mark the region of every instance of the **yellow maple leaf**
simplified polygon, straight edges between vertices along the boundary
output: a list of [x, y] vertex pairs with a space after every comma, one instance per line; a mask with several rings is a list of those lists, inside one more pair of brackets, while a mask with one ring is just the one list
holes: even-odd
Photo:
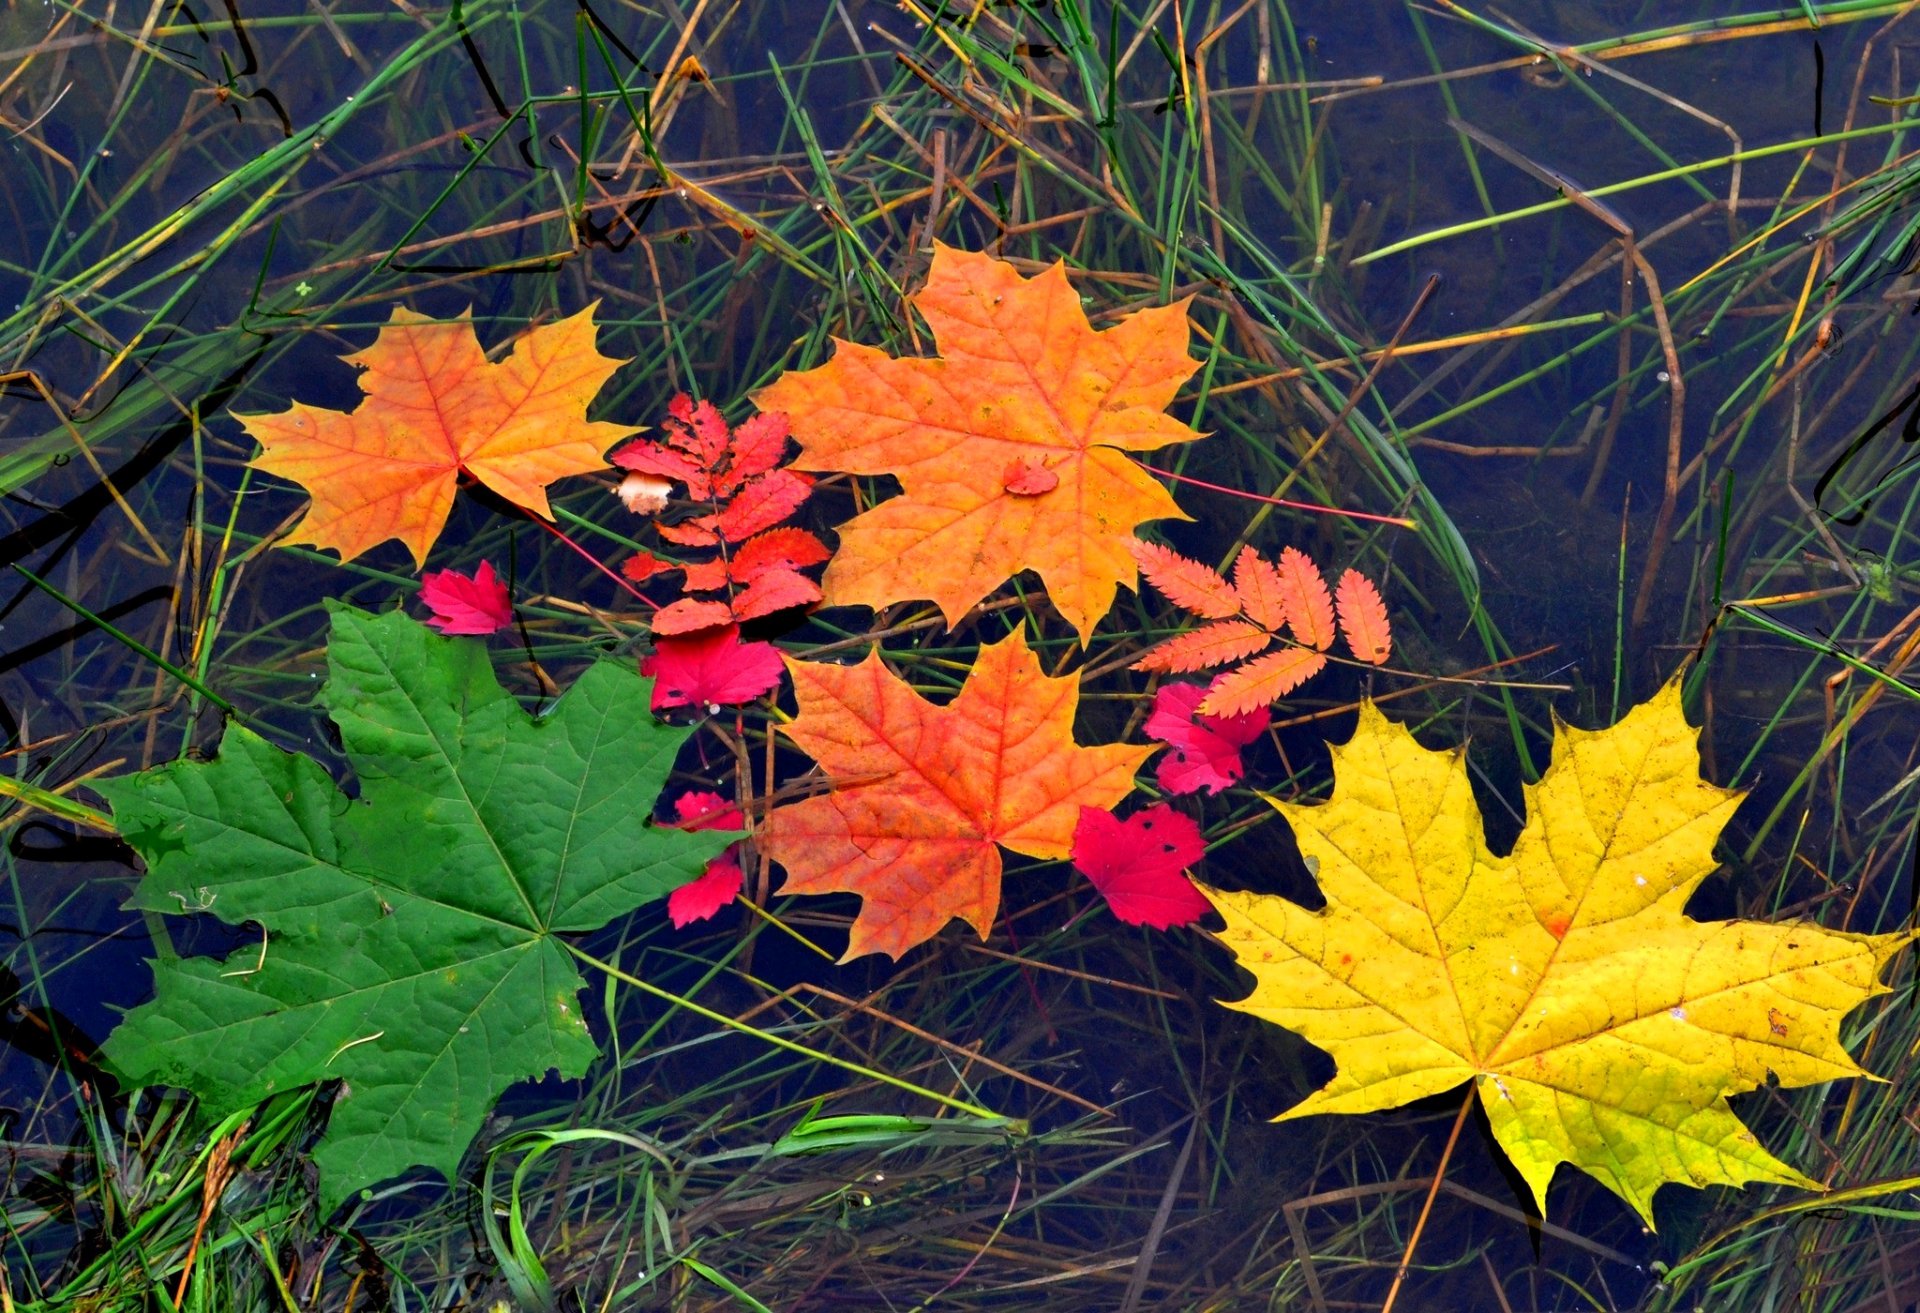
[[1335, 791], [1322, 805], [1274, 804], [1292, 827], [1327, 901], [1319, 912], [1270, 895], [1203, 890], [1228, 921], [1222, 939], [1257, 980], [1250, 997], [1228, 1005], [1294, 1031], [1333, 1055], [1337, 1076], [1282, 1118], [1387, 1109], [1473, 1081], [1497, 1138], [1541, 1203], [1556, 1166], [1567, 1161], [1601, 1180], [1652, 1224], [1652, 1198], [1659, 1185], [1769, 1182], [1825, 1188], [1769, 1154], [1729, 1109], [1727, 1096], [1760, 1086], [1772, 1071], [1784, 1087], [1868, 1075], [1846, 1052], [1837, 1033], [1848, 1010], [1881, 992], [1880, 970], [1913, 935], [1837, 933], [1806, 922], [1694, 921], [1682, 909], [1714, 866], [1713, 844], [1743, 795], [1705, 782], [1677, 679], [1610, 729], [1586, 732], [1557, 723], [1551, 767], [1527, 792], [1528, 822], [1509, 856], [1488, 851], [1462, 752], [1432, 752], [1366, 702], [1352, 740], [1334, 749]]
[[941, 357], [895, 359], [873, 348], [839, 340], [828, 364], [785, 374], [753, 397], [757, 407], [786, 412], [802, 451], [793, 468], [898, 477], [903, 492], [840, 527], [840, 547], [821, 582], [828, 604], [881, 606], [908, 599], [933, 599], [950, 626], [1007, 579], [1027, 568], [1038, 572], [1054, 605], [1085, 642], [1114, 601], [1117, 585], [1137, 579], [1129, 542], [1142, 522], [1185, 517], [1166, 490], [1126, 455], [1204, 436], [1164, 411], [1200, 363], [1188, 355], [1187, 301], [1137, 311], [1107, 329], [1094, 331], [1059, 262], [1030, 279], [1002, 260], [937, 244], [926, 284], [911, 300], [934, 334]]
[[262, 448], [253, 466], [304, 485], [312, 503], [288, 540], [337, 550], [346, 561], [393, 537], [405, 543], [420, 567], [447, 520], [462, 471], [515, 505], [551, 519], [545, 486], [562, 477], [604, 469], [604, 451], [638, 429], [585, 419], [586, 407], [622, 361], [602, 356], [595, 348], [594, 304], [575, 314], [524, 334], [502, 362], [487, 360], [467, 314], [441, 321], [397, 306], [371, 347], [342, 358], [363, 370], [357, 382], [367, 398], [350, 414], [298, 402], [282, 413], [237, 416]]

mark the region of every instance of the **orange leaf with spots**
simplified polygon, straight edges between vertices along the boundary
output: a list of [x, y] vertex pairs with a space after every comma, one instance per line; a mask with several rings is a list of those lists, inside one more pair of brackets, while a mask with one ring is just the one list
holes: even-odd
[[[1010, 577], [1028, 568], [1038, 573], [1058, 611], [1086, 641], [1114, 601], [1118, 585], [1136, 579], [1128, 543], [1137, 525], [1183, 515], [1167, 491], [1127, 455], [1203, 436], [1164, 411], [1199, 364], [1189, 356], [1186, 302], [1137, 311], [1104, 330], [1094, 331], [1060, 263], [1029, 279], [1006, 262], [937, 245], [926, 285], [911, 299], [943, 354], [937, 358], [894, 358], [879, 350], [842, 340], [827, 365], [785, 374], [754, 397], [759, 408], [786, 412], [802, 452], [796, 468], [897, 477], [903, 492], [840, 527], [841, 545], [822, 582], [827, 604], [881, 606], [908, 599], [932, 598], [950, 626]], [[1041, 465], [1058, 483], [1042, 491], [1039, 475], [1008, 478], [1015, 466]]]
[[891, 672], [876, 651], [853, 666], [788, 660], [800, 712], [782, 731], [820, 764], [834, 785], [832, 792], [772, 810], [756, 834], [761, 850], [788, 870], [782, 893], [856, 892], [864, 899], [851, 931], [846, 958], [882, 951], [897, 958], [959, 917], [985, 937], [999, 907], [1003, 846], [1031, 858], [1060, 859], [1069, 856], [1082, 805], [1109, 810], [1133, 788], [1133, 775], [1153, 746], [1080, 747], [1072, 738], [1079, 693], [1077, 677], [1047, 677], [1020, 632], [984, 648], [960, 692], [945, 705], [933, 705]]
[[237, 416], [262, 447], [253, 467], [302, 484], [313, 501], [287, 541], [336, 550], [347, 561], [391, 538], [400, 539], [421, 566], [449, 516], [459, 477], [465, 474], [511, 503], [551, 519], [545, 488], [558, 479], [606, 468], [603, 452], [634, 429], [585, 419], [586, 408], [620, 363], [596, 350], [593, 304], [573, 316], [532, 330], [518, 340], [504, 361], [487, 360], [467, 314], [441, 321], [397, 306], [372, 346], [343, 358], [364, 371], [357, 381], [366, 398], [347, 414], [298, 402], [284, 413]]

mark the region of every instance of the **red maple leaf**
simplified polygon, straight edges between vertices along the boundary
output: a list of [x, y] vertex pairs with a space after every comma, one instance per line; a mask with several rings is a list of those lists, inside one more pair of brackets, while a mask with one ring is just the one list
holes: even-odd
[[[739, 845], [735, 843], [709, 861], [701, 875], [669, 893], [667, 914], [676, 929], [710, 918], [737, 896], [744, 883], [744, 873], [738, 859]], [[745, 821], [738, 807], [717, 792], [691, 791], [674, 800], [678, 828], [686, 830], [743, 830]]]
[[640, 674], [656, 679], [650, 705], [657, 712], [679, 706], [714, 707], [751, 702], [778, 685], [784, 669], [779, 652], [770, 642], [742, 642], [737, 624], [686, 635], [656, 637], [656, 650], [641, 661]]
[[478, 636], [491, 634], [512, 624], [513, 616], [508, 590], [488, 562], [483, 560], [471, 576], [456, 570], [432, 571], [423, 577], [419, 596], [431, 611], [425, 623], [443, 634]]
[[1184, 873], [1203, 856], [1206, 845], [1196, 822], [1161, 802], [1122, 820], [1102, 809], [1083, 805], [1073, 836], [1072, 864], [1092, 882], [1122, 922], [1164, 929], [1196, 921], [1210, 906]]
[[1238, 716], [1199, 715], [1198, 708], [1209, 692], [1203, 685], [1174, 683], [1160, 686], [1153, 710], [1143, 727], [1147, 736], [1168, 744], [1171, 750], [1157, 764], [1156, 779], [1170, 794], [1188, 794], [1203, 788], [1214, 794], [1236, 782], [1244, 772], [1240, 749], [1260, 737], [1272, 722], [1265, 706]]

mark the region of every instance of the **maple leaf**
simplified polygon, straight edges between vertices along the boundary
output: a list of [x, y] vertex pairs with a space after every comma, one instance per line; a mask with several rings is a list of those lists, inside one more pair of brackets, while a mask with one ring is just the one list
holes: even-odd
[[[1181, 674], [1252, 658], [1215, 678], [1199, 708], [1206, 715], [1227, 717], [1251, 714], [1285, 696], [1324, 668], [1335, 633], [1335, 604], [1313, 560], [1294, 547], [1283, 548], [1277, 562], [1268, 562], [1250, 545], [1236, 557], [1232, 582], [1209, 567], [1157, 544], [1133, 540], [1129, 545], [1145, 577], [1175, 605], [1211, 623], [1164, 641], [1132, 664], [1135, 670]], [[1391, 638], [1385, 606], [1374, 584], [1350, 568], [1341, 576], [1339, 628], [1356, 656], [1371, 664], [1383, 664], [1390, 656]], [[1294, 640], [1275, 652], [1266, 650], [1282, 639], [1281, 628], [1289, 630]]]
[[1685, 722], [1678, 679], [1609, 729], [1588, 732], [1557, 723], [1550, 769], [1527, 792], [1527, 823], [1509, 856], [1487, 849], [1462, 752], [1428, 751], [1366, 701], [1353, 739], [1334, 749], [1335, 791], [1321, 806], [1273, 802], [1292, 827], [1327, 904], [1315, 912], [1276, 896], [1204, 889], [1228, 922], [1221, 938], [1256, 980], [1251, 996], [1230, 1006], [1295, 1031], [1334, 1056], [1335, 1078], [1282, 1117], [1389, 1109], [1472, 1081], [1497, 1138], [1543, 1207], [1555, 1167], [1568, 1162], [1600, 1179], [1652, 1225], [1652, 1197], [1662, 1182], [1743, 1184], [1758, 1181], [1823, 1188], [1767, 1152], [1731, 1112], [1726, 1098], [1776, 1078], [1785, 1088], [1866, 1074], [1840, 1045], [1839, 1026], [1850, 1009], [1880, 992], [1879, 972], [1912, 935], [1836, 932], [1806, 922], [1694, 921], [1683, 908], [1715, 866], [1712, 846], [1743, 795], [1701, 779], [1696, 731]]
[[1071, 733], [1079, 696], [1077, 677], [1048, 677], [1019, 631], [983, 649], [959, 693], [943, 707], [928, 702], [887, 669], [876, 649], [853, 667], [788, 659], [800, 713], [782, 731], [821, 766], [836, 785], [831, 793], [773, 809], [757, 833], [759, 848], [789, 872], [782, 893], [855, 892], [863, 897], [844, 958], [882, 951], [897, 958], [959, 917], [985, 938], [999, 906], [1002, 865], [998, 844], [1029, 857], [1067, 858], [1081, 804], [1109, 808], [1133, 789], [1132, 775], [1152, 749], [1133, 745], [1078, 746]]
[[1204, 436], [1163, 412], [1199, 364], [1187, 355], [1186, 301], [1136, 312], [1106, 330], [1093, 330], [1061, 263], [1028, 280], [1003, 261], [937, 244], [926, 284], [911, 299], [943, 354], [936, 358], [892, 358], [879, 350], [839, 340], [828, 364], [785, 374], [754, 397], [757, 406], [787, 412], [802, 450], [797, 468], [897, 477], [903, 494], [857, 516], [840, 529], [841, 546], [822, 582], [827, 604], [882, 607], [904, 599], [931, 598], [951, 627], [1000, 584], [1026, 568], [1038, 572], [1054, 605], [1085, 642], [1113, 602], [1118, 585], [1136, 579], [1127, 543], [1136, 526], [1155, 519], [1186, 518], [1166, 490], [1126, 455]]
[[1073, 838], [1072, 862], [1104, 898], [1117, 918], [1128, 924], [1164, 929], [1195, 922], [1210, 906], [1184, 872], [1204, 855], [1205, 843], [1197, 822], [1160, 802], [1120, 821], [1107, 811], [1089, 806], [1082, 807]]
[[[739, 843], [734, 843], [709, 861], [699, 877], [673, 890], [668, 899], [668, 918], [677, 930], [708, 919], [732, 902], [744, 884], [744, 872], [739, 861]], [[744, 829], [744, 819], [739, 808], [724, 796], [710, 791], [691, 791], [676, 798], [674, 806], [679, 828], [689, 831], [713, 830], [736, 831]]]
[[1199, 714], [1198, 707], [1208, 694], [1203, 686], [1174, 682], [1158, 688], [1153, 710], [1142, 727], [1147, 736], [1165, 743], [1172, 749], [1159, 762], [1155, 775], [1162, 787], [1172, 794], [1188, 794], [1204, 787], [1211, 795], [1239, 780], [1244, 771], [1239, 750], [1265, 733], [1272, 720], [1264, 705], [1244, 715], [1216, 716]]
[[705, 708], [749, 703], [778, 686], [784, 669], [778, 650], [770, 643], [740, 640], [738, 625], [729, 624], [680, 637], [656, 637], [655, 651], [641, 660], [640, 673], [653, 679], [652, 710], [658, 712], [681, 706]]
[[148, 867], [130, 905], [154, 913], [181, 914], [183, 901], [255, 936], [224, 961], [198, 957], [155, 963], [156, 998], [128, 1013], [103, 1046], [116, 1071], [133, 1085], [172, 1084], [195, 1092], [203, 1114], [216, 1118], [318, 1080], [345, 1082], [315, 1151], [325, 1213], [355, 1192], [420, 1164], [451, 1177], [499, 1093], [522, 1077], [583, 1074], [597, 1053], [577, 995], [583, 984], [561, 934], [592, 931], [686, 883], [728, 839], [642, 825], [689, 732], [657, 724], [647, 712], [648, 684], [621, 661], [591, 665], [543, 717], [530, 718], [495, 679], [483, 645], [440, 638], [398, 612], [375, 617], [332, 602], [326, 699], [359, 788], [350, 800], [320, 763], [280, 750], [237, 723], [228, 725], [213, 762], [184, 761], [95, 784]]
[[390, 538], [400, 539], [423, 569], [429, 549], [445, 525], [463, 472], [507, 501], [551, 520], [545, 486], [561, 478], [606, 468], [605, 449], [635, 431], [629, 427], [584, 419], [586, 407], [622, 361], [603, 356], [595, 348], [594, 302], [573, 316], [534, 329], [518, 339], [505, 361], [487, 360], [467, 313], [442, 321], [397, 306], [371, 347], [342, 358], [363, 370], [357, 380], [366, 400], [348, 414], [297, 402], [283, 413], [235, 416], [262, 447], [252, 466], [303, 485], [313, 500], [287, 541], [336, 550], [348, 561]]
[[471, 576], [456, 570], [431, 572], [423, 576], [419, 596], [431, 612], [426, 623], [444, 635], [482, 636], [492, 634], [513, 624], [513, 614], [508, 590], [487, 561], [482, 561]]

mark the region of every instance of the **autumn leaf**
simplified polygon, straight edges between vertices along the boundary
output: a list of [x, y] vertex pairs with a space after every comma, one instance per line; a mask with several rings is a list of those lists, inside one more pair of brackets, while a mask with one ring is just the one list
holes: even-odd
[[1185, 517], [1164, 488], [1126, 456], [1203, 436], [1163, 412], [1199, 363], [1187, 354], [1186, 302], [1138, 311], [1103, 331], [1093, 330], [1061, 263], [1029, 279], [1003, 261], [937, 244], [928, 280], [911, 302], [932, 330], [941, 357], [896, 359], [872, 348], [841, 340], [827, 365], [785, 374], [754, 397], [758, 407], [788, 413], [802, 451], [797, 468], [896, 477], [903, 493], [841, 526], [841, 545], [822, 582], [827, 604], [881, 607], [906, 599], [932, 598], [950, 626], [1007, 579], [1027, 568], [1038, 572], [1054, 605], [1085, 642], [1113, 602], [1117, 587], [1136, 578], [1127, 540], [1144, 521]]
[[726, 624], [683, 636], [657, 636], [654, 652], [641, 660], [640, 673], [654, 680], [650, 707], [656, 713], [681, 706], [692, 706], [703, 710], [751, 702], [777, 687], [784, 672], [781, 657], [772, 643], [740, 640], [738, 625]]
[[688, 635], [820, 601], [820, 586], [798, 571], [828, 559], [830, 552], [810, 532], [781, 524], [811, 497], [812, 480], [781, 466], [788, 444], [787, 419], [777, 412], [762, 413], [732, 428], [713, 404], [680, 394], [671, 399], [659, 439], [638, 440], [613, 453], [612, 463], [629, 471], [627, 481], [642, 480], [629, 503], [660, 511], [666, 498], [654, 502], [655, 482], [683, 484], [688, 498], [711, 509], [684, 520], [655, 519], [654, 528], [661, 538], [680, 547], [713, 551], [712, 557], [666, 562], [648, 552], [637, 552], [621, 565], [624, 575], [638, 583], [679, 569], [685, 593], [731, 593], [725, 598], [681, 597], [658, 610], [650, 624], [655, 635]]
[[421, 579], [420, 598], [430, 611], [426, 623], [444, 635], [485, 636], [507, 627], [513, 623], [512, 607], [507, 587], [487, 561], [482, 561], [471, 576], [456, 570], [430, 572]]
[[1197, 822], [1161, 802], [1122, 820], [1099, 808], [1083, 806], [1074, 836], [1071, 861], [1104, 898], [1117, 918], [1125, 923], [1163, 929], [1193, 923], [1210, 908], [1185, 871], [1205, 853], [1205, 843]]
[[1251, 996], [1231, 1006], [1297, 1032], [1334, 1056], [1336, 1077], [1283, 1117], [1391, 1109], [1472, 1081], [1497, 1138], [1542, 1205], [1556, 1165], [1571, 1162], [1623, 1197], [1651, 1226], [1653, 1194], [1663, 1182], [1822, 1186], [1770, 1155], [1730, 1111], [1727, 1098], [1770, 1081], [1787, 1088], [1866, 1074], [1840, 1044], [1839, 1027], [1850, 1009], [1884, 990], [1878, 975], [1912, 935], [1833, 932], [1807, 922], [1694, 921], [1683, 908], [1714, 867], [1713, 844], [1743, 795], [1705, 782], [1677, 680], [1610, 729], [1588, 732], [1558, 724], [1550, 769], [1527, 792], [1527, 823], [1509, 856], [1488, 851], [1462, 752], [1429, 751], [1365, 702], [1352, 740], [1334, 750], [1335, 792], [1323, 805], [1274, 804], [1291, 825], [1327, 904], [1317, 912], [1272, 895], [1204, 890], [1228, 922], [1222, 939], [1256, 980]]
[[1245, 771], [1239, 750], [1265, 734], [1272, 720], [1265, 706], [1241, 715], [1215, 716], [1200, 714], [1198, 709], [1208, 692], [1203, 686], [1184, 683], [1166, 683], [1158, 688], [1154, 706], [1143, 727], [1144, 734], [1168, 745], [1170, 751], [1157, 763], [1156, 780], [1171, 794], [1187, 794], [1205, 788], [1211, 795], [1236, 782]]
[[[1214, 680], [1199, 708], [1207, 716], [1232, 717], [1252, 714], [1285, 696], [1325, 668], [1335, 633], [1335, 602], [1312, 558], [1292, 547], [1283, 548], [1277, 562], [1268, 562], [1250, 545], [1236, 557], [1232, 582], [1211, 568], [1160, 545], [1135, 540], [1129, 545], [1147, 580], [1180, 609], [1211, 622], [1168, 639], [1134, 662], [1132, 669], [1157, 673], [1187, 673], [1243, 661]], [[1340, 579], [1339, 625], [1356, 657], [1371, 664], [1384, 664], [1391, 652], [1391, 639], [1385, 605], [1373, 583], [1349, 568]], [[1281, 636], [1282, 627], [1291, 632], [1291, 641]]]
[[850, 935], [846, 959], [881, 951], [897, 958], [959, 917], [985, 938], [998, 909], [1002, 866], [998, 845], [1033, 858], [1067, 858], [1082, 804], [1108, 809], [1131, 791], [1133, 773], [1152, 749], [1128, 745], [1078, 747], [1071, 731], [1080, 693], [1076, 677], [1048, 677], [1018, 632], [984, 648], [959, 693], [944, 706], [927, 701], [887, 669], [876, 649], [855, 666], [788, 660], [800, 713], [783, 731], [827, 772], [834, 791], [772, 810], [757, 834], [760, 849], [789, 872], [782, 893], [855, 892], [864, 898]]
[[[739, 860], [739, 843], [734, 843], [709, 861], [700, 875], [670, 892], [667, 903], [668, 919], [676, 929], [707, 920], [733, 901], [744, 885], [744, 873]], [[737, 831], [744, 829], [744, 817], [737, 806], [720, 794], [709, 791], [690, 791], [675, 798], [674, 809], [678, 828], [688, 831], [718, 830]]]
[[606, 468], [603, 452], [633, 429], [585, 419], [586, 408], [621, 362], [595, 350], [594, 303], [570, 317], [533, 329], [518, 340], [505, 361], [487, 360], [467, 314], [441, 321], [397, 306], [371, 347], [343, 358], [363, 370], [357, 382], [367, 398], [349, 414], [297, 402], [284, 413], [236, 416], [262, 447], [252, 466], [304, 485], [313, 501], [287, 541], [337, 550], [348, 561], [392, 537], [406, 545], [420, 568], [449, 516], [459, 476], [464, 473], [512, 504], [551, 519], [545, 487], [560, 478]]

